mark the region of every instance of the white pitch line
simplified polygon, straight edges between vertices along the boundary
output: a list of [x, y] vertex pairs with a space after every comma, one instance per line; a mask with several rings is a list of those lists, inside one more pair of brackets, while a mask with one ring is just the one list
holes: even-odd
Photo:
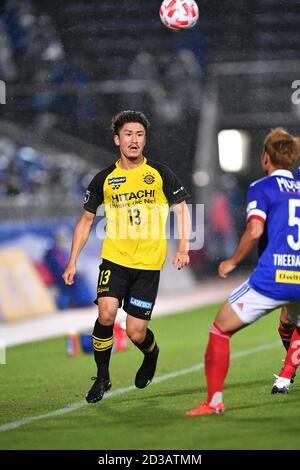
[[[0, 426], [0, 432], [9, 431], [32, 422], [65, 414], [76, 410], [88, 405], [86, 401], [82, 401], [75, 403], [51, 412], [25, 418], [4, 424]], [[204, 363], [196, 365], [160, 376], [155, 378], [152, 383], [155, 384], [187, 374], [192, 373], [204, 368]], [[231, 359], [247, 356], [262, 351], [277, 347], [281, 344], [277, 341], [235, 353], [231, 355]], [[136, 386], [132, 386], [124, 387], [105, 394], [103, 398], [104, 399], [120, 395], [136, 390]], [[90, 405], [88, 406], [96, 406], [94, 405]]]

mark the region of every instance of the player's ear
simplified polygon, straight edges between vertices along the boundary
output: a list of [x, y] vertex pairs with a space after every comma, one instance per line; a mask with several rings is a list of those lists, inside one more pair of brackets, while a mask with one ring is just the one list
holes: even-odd
[[269, 155], [265, 152], [264, 151], [262, 162], [263, 160], [263, 164], [266, 165], [269, 163], [270, 159]]
[[114, 136], [114, 142], [118, 147], [120, 144], [120, 140], [118, 135], [116, 133]]

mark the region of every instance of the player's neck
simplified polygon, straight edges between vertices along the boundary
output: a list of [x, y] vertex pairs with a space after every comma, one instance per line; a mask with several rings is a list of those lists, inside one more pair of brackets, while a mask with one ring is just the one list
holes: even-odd
[[120, 168], [124, 169], [129, 170], [137, 168], [143, 164], [144, 160], [143, 154], [135, 159], [129, 159], [127, 158], [123, 155], [121, 155], [121, 157], [119, 161], [119, 164]]
[[267, 171], [267, 175], [270, 176], [277, 170], [281, 169], [280, 168], [275, 167], [272, 165], [271, 164]]
[[272, 164], [269, 159], [265, 161], [264, 166], [264, 170], [267, 176], [269, 176], [275, 171], [279, 169], [279, 168], [276, 167], [272, 165]]

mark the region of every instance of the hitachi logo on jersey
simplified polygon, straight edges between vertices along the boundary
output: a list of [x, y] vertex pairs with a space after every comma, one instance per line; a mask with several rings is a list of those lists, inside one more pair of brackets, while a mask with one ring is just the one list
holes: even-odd
[[155, 191], [156, 190], [153, 189], [149, 190], [140, 190], [135, 193], [135, 192], [126, 193], [114, 195], [112, 195], [112, 202], [120, 202], [129, 201], [132, 199], [150, 198], [154, 198], [155, 196]]
[[114, 184], [118, 184], [126, 182], [126, 177], [113, 177], [115, 178], [110, 178], [108, 179], [108, 183], [109, 185]]
[[286, 179], [282, 177], [276, 177], [277, 182], [280, 190], [282, 192], [300, 192], [300, 181], [290, 180]]

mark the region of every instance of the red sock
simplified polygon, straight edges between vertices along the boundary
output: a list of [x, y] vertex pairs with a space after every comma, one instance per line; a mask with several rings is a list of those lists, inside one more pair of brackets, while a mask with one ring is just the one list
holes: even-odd
[[229, 366], [230, 353], [229, 342], [231, 334], [223, 333], [214, 323], [210, 328], [209, 342], [208, 343], [205, 356], [205, 369], [207, 385], [207, 400], [209, 404], [212, 401], [222, 401], [222, 390]]
[[300, 362], [300, 336], [296, 328], [295, 328], [292, 335], [290, 343], [291, 343], [289, 348], [285, 359], [284, 366], [280, 372], [279, 376], [291, 379], [297, 368]]
[[295, 326], [291, 325], [288, 327], [286, 327], [280, 322], [278, 329], [278, 332], [280, 336], [282, 343], [286, 350], [287, 351], [288, 351], [293, 333], [295, 328]]

